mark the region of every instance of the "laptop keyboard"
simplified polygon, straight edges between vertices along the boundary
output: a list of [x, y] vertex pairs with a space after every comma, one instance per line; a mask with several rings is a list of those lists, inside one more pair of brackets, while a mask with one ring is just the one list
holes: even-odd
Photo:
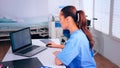
[[39, 47], [40, 46], [31, 46], [33, 47], [26, 48], [26, 49], [19, 52], [20, 53], [24, 54], [29, 52]]

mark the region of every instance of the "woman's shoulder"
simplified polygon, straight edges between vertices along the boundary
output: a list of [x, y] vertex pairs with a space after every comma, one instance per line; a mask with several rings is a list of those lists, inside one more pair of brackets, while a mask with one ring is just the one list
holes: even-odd
[[75, 36], [79, 37], [84, 35], [84, 32], [80, 29], [71, 34], [71, 37], [77, 37]]
[[78, 42], [78, 40], [81, 41], [86, 40], [88, 38], [86, 36], [82, 30], [77, 30], [77, 31], [73, 33], [70, 37], [70, 39], [74, 39], [75, 41], [75, 38]]

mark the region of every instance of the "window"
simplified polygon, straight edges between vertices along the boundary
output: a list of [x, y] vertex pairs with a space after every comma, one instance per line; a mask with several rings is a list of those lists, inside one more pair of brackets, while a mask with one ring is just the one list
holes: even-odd
[[81, 11], [82, 10], [84, 10], [85, 14], [87, 19], [91, 21], [91, 27], [93, 27], [93, 21], [92, 23], [93, 19], [93, 0], [80, 0]]
[[110, 14], [110, 0], [93, 0], [95, 1], [94, 5], [95, 3], [94, 8], [94, 18], [97, 18], [97, 20], [94, 20], [94, 28], [97, 30], [106, 34], [109, 34], [109, 22], [110, 18], [109, 20]]
[[120, 38], [120, 0], [114, 0], [113, 12], [113, 16], [112, 27], [112, 35], [118, 38]]

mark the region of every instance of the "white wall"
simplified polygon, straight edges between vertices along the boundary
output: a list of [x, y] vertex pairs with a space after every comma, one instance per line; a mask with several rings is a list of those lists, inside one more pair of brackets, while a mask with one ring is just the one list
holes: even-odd
[[67, 1], [69, 0], [51, 0], [53, 1], [49, 0], [48, 1], [48, 8], [49, 14], [55, 15], [58, 16], [61, 9], [61, 7], [68, 6], [66, 5], [71, 5], [75, 6], [78, 10], [81, 8], [79, 2], [80, 4], [80, 0], [73, 0], [75, 1], [71, 0]]
[[79, 9], [81, 5], [79, 5], [80, 0], [74, 0], [76, 1], [71, 0], [67, 1], [69, 0], [62, 0], [64, 1], [60, 0], [51, 0], [53, 1], [49, 0], [0, 0], [0, 17], [5, 16], [11, 18], [22, 18], [33, 17], [44, 16], [49, 14], [58, 15], [61, 8], [60, 8], [61, 6], [72, 5], [76, 6], [77, 9]]
[[15, 18], [22, 18], [31, 17], [35, 17], [39, 16], [48, 15], [48, 0], [0, 0], [0, 14], [1, 16], [5, 16]]
[[103, 56], [105, 56], [106, 57], [114, 63], [118, 65], [120, 68], [120, 53], [119, 55], [120, 49], [120, 41], [118, 41], [109, 37], [105, 36], [104, 39], [105, 40], [104, 45], [104, 52]]
[[116, 39], [114, 39], [114, 38], [104, 34], [100, 32], [93, 29], [92, 28], [92, 33], [95, 39], [95, 45], [94, 49], [102, 55], [108, 59], [112, 62], [119, 66], [120, 68], [120, 53], [119, 55], [120, 49], [120, 41]]

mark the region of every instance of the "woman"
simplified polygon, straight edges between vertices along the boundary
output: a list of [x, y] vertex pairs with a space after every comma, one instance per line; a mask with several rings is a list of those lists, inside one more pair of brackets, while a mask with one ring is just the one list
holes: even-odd
[[93, 54], [93, 49], [92, 49], [94, 45], [94, 41], [92, 36], [88, 29], [87, 28], [87, 19], [86, 21], [85, 13], [82, 11], [77, 11], [75, 7], [73, 6], [68, 6], [64, 7], [61, 11], [59, 16], [62, 28], [64, 29], [68, 29], [69, 30], [71, 35], [67, 42], [66, 42], [65, 46], [61, 45], [57, 45], [56, 43], [50, 42], [51, 46], [50, 44], [51, 47], [61, 48], [64, 49], [60, 52], [58, 51], [54, 52], [55, 57], [56, 55], [55, 62], [58, 65], [62, 65], [63, 63], [66, 67], [67, 68], [96, 68], [96, 65]]

